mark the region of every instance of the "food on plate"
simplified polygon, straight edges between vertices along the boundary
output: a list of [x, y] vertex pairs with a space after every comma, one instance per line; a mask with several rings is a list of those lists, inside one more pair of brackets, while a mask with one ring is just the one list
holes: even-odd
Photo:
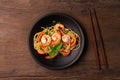
[[71, 51], [80, 47], [80, 37], [77, 33], [72, 30], [65, 27], [66, 26], [60, 23], [58, 23], [53, 26], [47, 27], [46, 28], [44, 27], [42, 27], [43, 29], [43, 31], [39, 32], [34, 35], [34, 49], [39, 53], [37, 54], [45, 55], [46, 60], [47, 59], [51, 59], [56, 57], [59, 53], [64, 56], [66, 56], [70, 55], [70, 53]]

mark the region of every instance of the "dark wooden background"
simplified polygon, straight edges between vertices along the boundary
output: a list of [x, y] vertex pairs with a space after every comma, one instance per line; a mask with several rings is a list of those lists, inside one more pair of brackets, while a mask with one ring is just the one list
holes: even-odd
[[[73, 80], [103, 80], [120, 79], [120, 26], [120, 0], [0, 0], [0, 80], [39, 80], [37, 79], [44, 80], [68, 80], [66, 79]], [[65, 13], [70, 15], [79, 21], [82, 25], [82, 26], [86, 33], [87, 39], [88, 39], [87, 46], [83, 54], [77, 63], [76, 63], [72, 66], [66, 69], [60, 70], [50, 70], [43, 67], [36, 63], [35, 61], [30, 54], [27, 43], [28, 35], [30, 29], [38, 19], [46, 14], [53, 12], [60, 12]], [[91, 34], [89, 18], [87, 9], [94, 7], [95, 7], [97, 12], [99, 22], [104, 42], [108, 60], [109, 64], [109, 69], [106, 70], [103, 65], [104, 70], [98, 70], [95, 63], [94, 48], [94, 47]]]

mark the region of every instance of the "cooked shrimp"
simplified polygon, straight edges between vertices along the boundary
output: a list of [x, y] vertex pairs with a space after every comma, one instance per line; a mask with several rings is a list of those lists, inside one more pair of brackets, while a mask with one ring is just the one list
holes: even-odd
[[53, 45], [53, 46], [59, 43], [60, 43], [61, 39], [61, 35], [57, 32], [55, 32], [52, 36], [52, 38], [53, 42], [52, 40], [51, 45]]
[[60, 53], [64, 56], [66, 56], [70, 54], [70, 50], [61, 50]]
[[70, 43], [66, 45], [68, 46], [65, 47], [65, 49], [61, 49], [60, 52], [62, 55], [66, 56], [70, 54]]
[[63, 24], [57, 23], [54, 27], [54, 31], [58, 31], [59, 30], [62, 34], [64, 32], [65, 28]]
[[73, 36], [70, 43], [71, 43], [71, 47], [73, 47], [76, 43], [76, 38], [77, 37]]
[[62, 37], [63, 44], [69, 44], [70, 42], [70, 36], [66, 34], [65, 33]]
[[40, 49], [41, 50], [36, 51], [40, 54], [45, 54], [45, 52], [44, 51]]
[[76, 46], [76, 35], [71, 31], [69, 32], [68, 33], [68, 34], [71, 38], [70, 44], [71, 42], [71, 46], [72, 48], [75, 44]]
[[41, 38], [44, 34], [44, 32], [40, 32], [38, 40], [39, 43], [41, 39]]
[[42, 47], [48, 46], [51, 42], [51, 37], [48, 35], [44, 34], [41, 38], [41, 42], [40, 46], [44, 46]]

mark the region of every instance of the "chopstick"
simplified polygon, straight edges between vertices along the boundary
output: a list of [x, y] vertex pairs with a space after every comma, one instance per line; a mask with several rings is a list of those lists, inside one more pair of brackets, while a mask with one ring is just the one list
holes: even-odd
[[106, 55], [104, 45], [102, 36], [100, 30], [100, 26], [99, 25], [97, 16], [95, 8], [93, 10], [95, 18], [96, 24], [96, 29], [98, 33], [98, 38], [100, 41], [100, 45], [101, 51], [103, 62], [105, 66], [105, 68], [108, 68], [107, 58]]
[[96, 61], [96, 65], [99, 70], [101, 69], [100, 59], [99, 56], [97, 44], [96, 40], [95, 31], [94, 25], [93, 21], [92, 14], [91, 10], [89, 8], [89, 19], [90, 17], [89, 21], [90, 19], [90, 24], [91, 28], [92, 36], [94, 44], [94, 50]]
[[[97, 43], [97, 36], [99, 41], [100, 39], [100, 43], [101, 53], [102, 57], [105, 68], [107, 69], [108, 67], [107, 59], [104, 46], [103, 41], [103, 39], [100, 31], [100, 27], [98, 22], [98, 18], [97, 17], [95, 7], [93, 10], [89, 9], [89, 14], [91, 26], [92, 34], [93, 39], [94, 43], [94, 49], [96, 60], [96, 62], [98, 69], [101, 69], [101, 65], [100, 61], [98, 48]], [[93, 13], [94, 17], [94, 21], [92, 15], [92, 10], [94, 14]], [[95, 32], [96, 29], [97, 35]], [[95, 26], [94, 24], [95, 22]]]

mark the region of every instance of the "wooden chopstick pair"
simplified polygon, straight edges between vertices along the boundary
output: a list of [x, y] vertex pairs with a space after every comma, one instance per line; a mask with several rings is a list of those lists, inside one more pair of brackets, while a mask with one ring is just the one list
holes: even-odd
[[[95, 8], [93, 9], [89, 9], [89, 15], [90, 19], [91, 27], [92, 36], [94, 44], [94, 49], [96, 60], [96, 64], [98, 69], [100, 70], [101, 68], [100, 53], [102, 56], [103, 62], [106, 69], [108, 68], [107, 58], [105, 52], [105, 50], [102, 37], [100, 30], [100, 27], [98, 22], [98, 18], [97, 17]], [[97, 37], [100, 42], [99, 47], [97, 43]], [[101, 54], [98, 48], [100, 47], [101, 49]], [[92, 14], [93, 12], [93, 16], [92, 18]], [[95, 30], [96, 30], [96, 31], [95, 32]]]

